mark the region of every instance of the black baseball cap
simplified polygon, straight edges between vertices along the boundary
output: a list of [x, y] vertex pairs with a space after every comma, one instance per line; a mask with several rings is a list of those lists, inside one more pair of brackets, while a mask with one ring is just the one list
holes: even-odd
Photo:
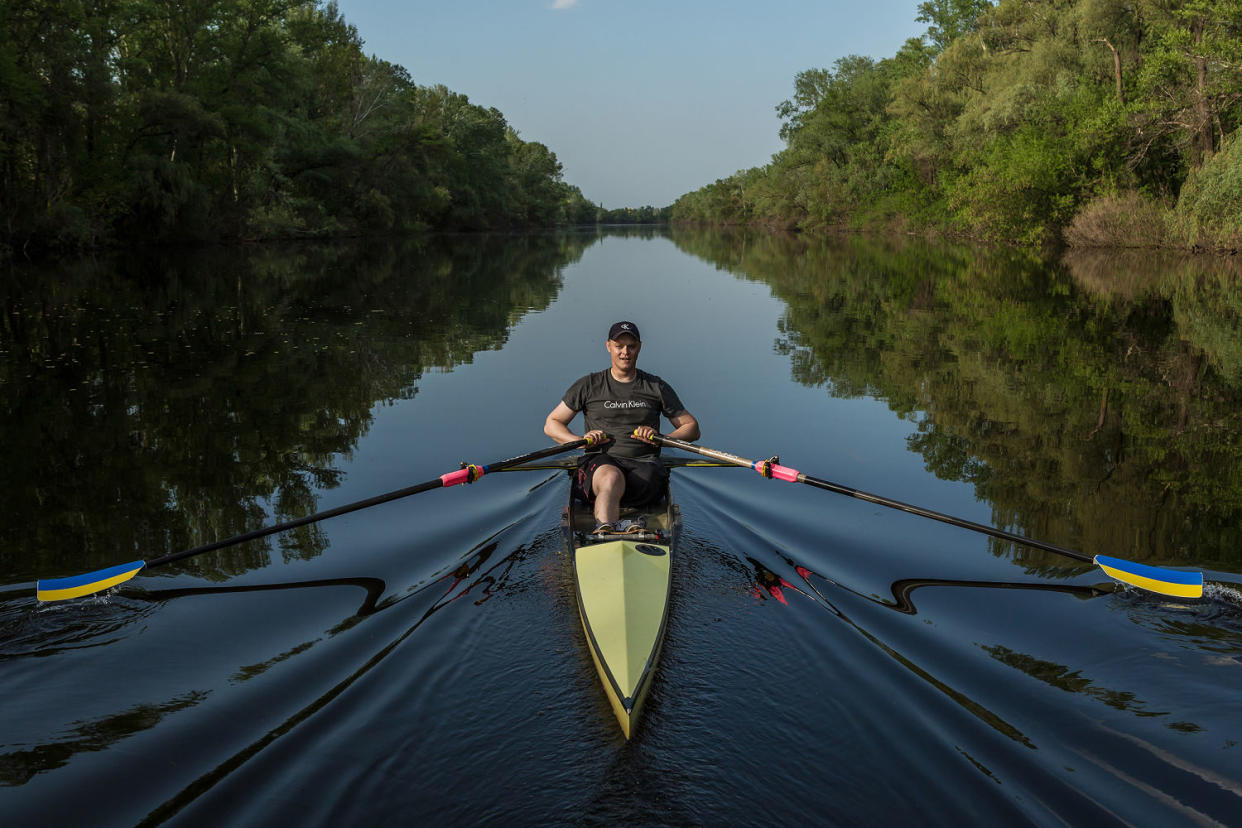
[[620, 321], [615, 323], [609, 328], [608, 339], [616, 341], [619, 336], [626, 334], [630, 334], [637, 340], [641, 342], [641, 338], [638, 327], [634, 323], [626, 321]]

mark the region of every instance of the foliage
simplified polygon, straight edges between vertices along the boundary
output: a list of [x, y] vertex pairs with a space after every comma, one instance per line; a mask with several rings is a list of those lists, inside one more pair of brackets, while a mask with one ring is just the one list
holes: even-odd
[[955, 39], [973, 30], [979, 15], [991, 5], [987, 0], [926, 0], [918, 5], [918, 14], [915, 21], [931, 23], [925, 36], [939, 52]]
[[1242, 118], [1242, 0], [1056, 0], [1032, 3], [1024, 0], [929, 0], [918, 5], [918, 20], [930, 24], [926, 36], [909, 41], [891, 58], [842, 57], [829, 69], [809, 69], [795, 76], [793, 97], [776, 106], [786, 147], [765, 167], [742, 171], [680, 197], [672, 209], [673, 222], [749, 224], [797, 228], [883, 226], [944, 231], [1033, 245], [1057, 241], [1084, 208], [1099, 214], [1101, 199], [1120, 193], [1138, 193], [1164, 214], [1186, 184], [1193, 194], [1178, 210], [1176, 237], [1191, 243], [1234, 246], [1235, 228], [1242, 225], [1242, 206], [1228, 195], [1234, 161], [1219, 159]]
[[1211, 158], [1199, 169], [1191, 172], [1181, 192], [1172, 220], [1174, 231], [1189, 244], [1210, 247], [1225, 247], [1235, 250], [1242, 246], [1242, 141], [1236, 134], [1227, 139], [1222, 150]]
[[597, 217], [598, 222], [602, 224], [667, 224], [669, 219], [670, 207], [657, 208], [647, 205], [636, 209], [631, 207], [611, 209], [600, 208]]
[[1159, 247], [1165, 242], [1165, 210], [1162, 205], [1136, 192], [1102, 195], [1087, 203], [1075, 216], [1063, 233], [1071, 247], [1094, 248]]
[[218, 238], [291, 237], [400, 232], [432, 228], [538, 227], [594, 219], [596, 208], [561, 178], [561, 165], [547, 146], [521, 140], [501, 113], [444, 88], [417, 86], [403, 68], [364, 54], [360, 37], [333, 3], [316, 0], [206, 0], [189, 4], [149, 0], [95, 0], [88, 2], [13, 0], [0, 6], [0, 244], [19, 248], [90, 246], [105, 240], [185, 241]]

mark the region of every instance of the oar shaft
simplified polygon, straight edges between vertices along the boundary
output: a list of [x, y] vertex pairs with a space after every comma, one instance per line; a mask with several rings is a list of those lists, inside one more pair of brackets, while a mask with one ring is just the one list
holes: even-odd
[[472, 482], [485, 474], [591, 445], [593, 441], [583, 438], [532, 452], [528, 454], [482, 466], [463, 464], [462, 468], [423, 483], [270, 526], [158, 558], [148, 562], [136, 561], [68, 578], [40, 579], [36, 584], [36, 598], [41, 601], [67, 600], [97, 593], [125, 582], [142, 570], [251, 540], [437, 488]]
[[1019, 544], [1063, 555], [1087, 562], [1095, 562], [1092, 557], [1080, 552], [1043, 541], [1019, 535], [994, 527], [956, 517], [807, 475], [796, 470], [770, 461], [754, 461], [724, 452], [694, 445], [684, 441], [657, 435], [654, 439], [664, 445], [753, 469], [764, 475], [789, 482], [797, 482], [880, 505], [936, 520]]
[[259, 538], [406, 497], [433, 489], [471, 482], [488, 473], [573, 450], [588, 444], [588, 440], [580, 439], [509, 459], [482, 466], [469, 465], [460, 470], [448, 473], [422, 483], [281, 523], [261, 528], [242, 534], [157, 558], [146, 563], [147, 568], [157, 566]]
[[940, 521], [948, 524], [982, 533], [1018, 544], [1067, 556], [1087, 562], [1093, 562], [1093, 557], [1075, 550], [1013, 533], [991, 526], [971, 521], [848, 487], [799, 473], [797, 481], [819, 488], [891, 508]]
[[434, 480], [360, 501], [258, 529], [246, 533], [212, 542], [157, 558], [146, 563], [148, 568], [164, 564], [246, 542], [369, 507], [405, 497], [445, 485], [438, 477]]

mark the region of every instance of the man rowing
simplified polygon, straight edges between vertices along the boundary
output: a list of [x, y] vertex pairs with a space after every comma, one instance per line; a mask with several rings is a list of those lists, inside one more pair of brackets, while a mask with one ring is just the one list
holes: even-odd
[[675, 429], [666, 436], [687, 441], [697, 440], [701, 434], [697, 420], [685, 409], [675, 391], [661, 378], [636, 368], [641, 345], [640, 331], [632, 322], [622, 321], [611, 325], [605, 345], [612, 361], [608, 369], [586, 375], [572, 384], [559, 404], [546, 417], [544, 433], [560, 444], [579, 439], [568, 427], [579, 411], [584, 414], [586, 437], [599, 442], [607, 433], [615, 442], [586, 452], [572, 481], [575, 498], [594, 505], [596, 535], [616, 531], [621, 505], [640, 506], [658, 499], [664, 490], [668, 472], [659, 461], [660, 447], [649, 440], [657, 432], [661, 413]]

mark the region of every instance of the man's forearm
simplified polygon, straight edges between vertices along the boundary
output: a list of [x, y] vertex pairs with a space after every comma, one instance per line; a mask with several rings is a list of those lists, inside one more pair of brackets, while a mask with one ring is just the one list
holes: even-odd
[[545, 423], [544, 433], [553, 440], [561, 445], [581, 438], [572, 432], [564, 422], [550, 418]]
[[666, 436], [670, 438], [690, 442], [697, 440], [700, 435], [700, 430], [697, 422], [690, 422], [676, 428]]

